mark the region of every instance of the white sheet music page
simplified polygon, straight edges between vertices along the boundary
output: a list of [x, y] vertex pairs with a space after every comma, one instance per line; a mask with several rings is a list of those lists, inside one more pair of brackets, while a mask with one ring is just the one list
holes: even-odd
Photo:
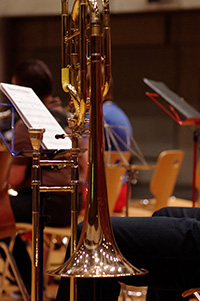
[[47, 108], [31, 88], [24, 87], [12, 84], [0, 83], [0, 88], [4, 94], [5, 94], [13, 105], [23, 121], [28, 128], [33, 128], [37, 129], [40, 128], [44, 128], [45, 130], [43, 137], [42, 147], [45, 149], [54, 150], [59, 150], [61, 149], [66, 150], [72, 147], [71, 139], [67, 137], [64, 139], [56, 139], [54, 135], [61, 134], [66, 134], [65, 132], [57, 121]]

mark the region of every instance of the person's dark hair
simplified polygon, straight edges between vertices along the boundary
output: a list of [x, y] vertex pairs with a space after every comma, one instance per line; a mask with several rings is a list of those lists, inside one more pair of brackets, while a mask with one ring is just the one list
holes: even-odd
[[32, 88], [37, 95], [40, 99], [51, 94], [53, 89], [53, 79], [52, 74], [48, 67], [43, 61], [37, 60], [27, 60], [18, 65], [16, 69], [14, 71], [12, 77], [15, 81], [16, 84], [19, 85], [28, 87]]

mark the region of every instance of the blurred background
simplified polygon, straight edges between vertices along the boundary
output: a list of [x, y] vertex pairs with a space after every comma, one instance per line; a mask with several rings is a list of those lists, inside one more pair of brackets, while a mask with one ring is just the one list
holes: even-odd
[[[194, 128], [178, 125], [146, 96], [145, 92], [151, 90], [143, 82], [144, 77], [155, 80], [162, 81], [172, 90], [182, 97], [200, 112], [200, 0], [164, 0], [160, 1], [146, 0], [110, 0], [111, 17], [112, 51], [112, 71], [114, 82], [114, 101], [126, 112], [132, 124], [135, 138], [148, 163], [151, 164], [155, 162], [160, 152], [164, 150], [177, 148], [184, 150], [185, 156], [178, 179], [177, 185], [178, 193], [186, 198], [191, 198], [193, 151], [193, 134]], [[9, 83], [12, 72], [16, 65], [25, 59], [36, 58], [40, 59], [47, 63], [52, 71], [55, 85], [54, 94], [60, 96], [64, 104], [67, 105], [67, 95], [62, 91], [60, 78], [61, 60], [61, 4], [59, 0], [20, 0], [16, 1], [10, 0], [0, 0], [0, 81]], [[151, 175], [143, 173], [140, 178], [140, 185], [147, 184]], [[0, 93], [0, 102], [4, 102], [5, 98]]]

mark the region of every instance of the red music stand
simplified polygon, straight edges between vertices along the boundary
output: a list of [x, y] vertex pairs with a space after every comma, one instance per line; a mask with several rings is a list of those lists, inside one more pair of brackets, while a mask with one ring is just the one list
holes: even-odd
[[[182, 126], [194, 126], [196, 127], [193, 134], [193, 172], [192, 195], [192, 202], [194, 208], [196, 203], [195, 199], [196, 177], [197, 152], [198, 138], [200, 133], [198, 127], [200, 124], [200, 113], [189, 104], [181, 97], [172, 91], [162, 82], [155, 81], [144, 78], [144, 83], [148, 85], [152, 89], [157, 93], [146, 92], [146, 95], [155, 103], [177, 123]], [[164, 99], [167, 103], [166, 106], [162, 104], [160, 99]], [[182, 115], [186, 119], [182, 120], [179, 114], [176, 110], [178, 110]]]

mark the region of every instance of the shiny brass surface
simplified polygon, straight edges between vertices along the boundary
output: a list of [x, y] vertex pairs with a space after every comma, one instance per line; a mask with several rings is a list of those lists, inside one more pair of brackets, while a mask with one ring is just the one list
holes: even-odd
[[73, 190], [72, 186], [68, 185], [70, 186], [40, 186], [40, 192], [72, 192]]
[[[109, 12], [109, 1], [102, 1], [103, 6], [104, 38], [104, 48], [102, 44], [101, 22], [100, 13], [96, 0], [85, 1], [81, 0], [79, 9], [80, 55], [80, 81], [80, 90], [76, 90], [80, 97], [80, 102], [79, 113], [84, 119], [85, 104], [85, 94], [89, 93], [90, 103], [89, 142], [89, 158], [87, 194], [87, 200], [82, 231], [76, 250], [73, 250], [72, 255], [63, 265], [54, 270], [48, 271], [49, 274], [58, 275], [65, 277], [71, 277], [71, 279], [85, 277], [93, 278], [114, 277], [141, 275], [148, 272], [145, 270], [141, 270], [131, 265], [122, 255], [117, 246], [111, 225], [108, 207], [105, 173], [104, 156], [103, 113], [102, 105], [103, 101], [103, 95], [110, 84], [111, 74], [110, 41]], [[90, 12], [89, 16], [90, 24], [89, 49], [87, 50], [86, 20], [88, 19], [87, 8]], [[85, 91], [87, 80], [89, 76], [89, 90]], [[87, 53], [90, 55], [90, 63], [87, 67]], [[105, 55], [102, 61], [102, 47], [106, 51]], [[105, 66], [102, 77], [102, 67], [105, 61]], [[81, 101], [84, 101], [83, 110], [81, 108]], [[78, 121], [79, 126], [82, 123]]]
[[[43, 135], [45, 131], [44, 129], [29, 129], [29, 133], [31, 142], [33, 148], [32, 159], [32, 179], [31, 183], [32, 187], [32, 234], [33, 236], [32, 241], [32, 272], [31, 295], [31, 301], [37, 301], [41, 300], [42, 293], [43, 289], [43, 283], [40, 283], [41, 277], [40, 277], [43, 272], [40, 268], [43, 264], [39, 260], [39, 254], [43, 251], [39, 248], [41, 246], [39, 242], [41, 237], [40, 220], [40, 192], [71, 192], [73, 202], [72, 209], [72, 215], [74, 220], [72, 229], [77, 228], [77, 207], [76, 205], [78, 201], [78, 183], [79, 185], [77, 169], [78, 171], [78, 157], [80, 150], [78, 147], [78, 141], [77, 137], [72, 137], [72, 148], [65, 156], [69, 160], [51, 159], [53, 160], [45, 159], [41, 159], [41, 146]], [[71, 185], [59, 186], [41, 186], [41, 166], [51, 166], [53, 169], [56, 165], [59, 169], [67, 166], [71, 167], [72, 175]], [[73, 300], [76, 301], [75, 297]]]
[[43, 137], [43, 133], [46, 131], [43, 129], [28, 129], [31, 141], [32, 146], [34, 150], [39, 151], [39, 150], [41, 146], [41, 142]]
[[31, 301], [39, 301], [39, 222], [40, 200], [40, 195], [39, 193], [41, 181], [40, 180], [40, 149], [44, 131], [44, 129], [28, 129], [29, 133], [31, 142], [33, 148], [32, 167], [32, 183], [31, 181], [32, 189], [32, 272], [31, 295]]

